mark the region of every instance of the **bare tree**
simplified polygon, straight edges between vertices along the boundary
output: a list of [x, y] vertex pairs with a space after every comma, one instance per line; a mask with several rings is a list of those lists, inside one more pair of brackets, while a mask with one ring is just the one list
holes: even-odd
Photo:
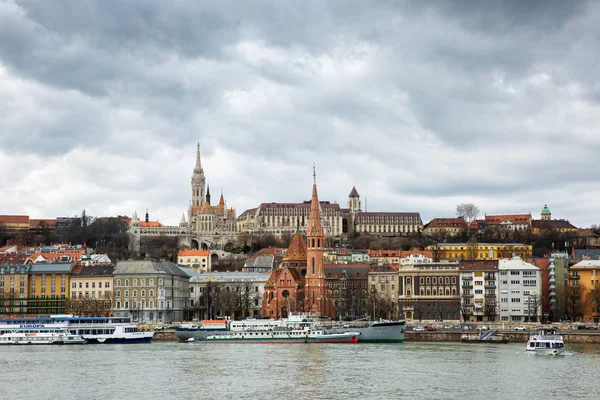
[[494, 321], [497, 314], [497, 304], [495, 300], [493, 299], [486, 299], [485, 305], [483, 310], [485, 315], [487, 316], [488, 321]]
[[456, 206], [456, 216], [464, 219], [467, 224], [468, 232], [469, 237], [470, 235], [470, 227], [472, 222], [475, 221], [479, 214], [479, 209], [472, 203], [462, 203]]

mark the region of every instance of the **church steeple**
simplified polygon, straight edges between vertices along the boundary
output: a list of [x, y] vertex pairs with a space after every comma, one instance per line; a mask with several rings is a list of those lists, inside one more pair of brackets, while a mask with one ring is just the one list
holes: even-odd
[[196, 207], [200, 206], [204, 203], [205, 179], [204, 173], [201, 164], [200, 148], [200, 144], [198, 142], [197, 147], [197, 151], [195, 168], [194, 168], [191, 181], [192, 191], [192, 198], [191, 205]]
[[209, 185], [207, 185], [206, 197], [206, 201], [210, 206], [210, 200], [211, 198]]
[[323, 251], [325, 236], [321, 222], [320, 207], [317, 190], [315, 169], [313, 165], [313, 185], [310, 212], [306, 233], [307, 237], [307, 253], [306, 294], [306, 307], [310, 312], [317, 313], [321, 315], [329, 315], [329, 303], [326, 298], [325, 293], [325, 281], [323, 257]]

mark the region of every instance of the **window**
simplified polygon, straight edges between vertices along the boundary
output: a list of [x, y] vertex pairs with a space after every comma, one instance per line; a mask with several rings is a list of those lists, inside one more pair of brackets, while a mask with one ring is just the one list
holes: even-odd
[[95, 282], [92, 282], [92, 288], [95, 288]]
[[511, 280], [511, 285], [520, 285], [520, 281], [518, 280]]
[[500, 271], [500, 275], [507, 275], [507, 271]]
[[508, 298], [501, 298], [501, 302], [503, 303], [507, 303], [508, 302]]
[[72, 288], [76, 288], [77, 286], [76, 282], [73, 282], [72, 284]]
[[102, 288], [102, 282], [98, 282], [98, 288]]
[[511, 302], [514, 303], [520, 303], [521, 298], [520, 300], [520, 298], [511, 298]]
[[124, 284], [125, 286], [129, 286], [129, 280], [127, 279], [125, 279]]
[[116, 286], [119, 287], [121, 286], [121, 281], [119, 278], [116, 282]]
[[520, 275], [520, 271], [511, 271], [511, 275], [515, 276]]

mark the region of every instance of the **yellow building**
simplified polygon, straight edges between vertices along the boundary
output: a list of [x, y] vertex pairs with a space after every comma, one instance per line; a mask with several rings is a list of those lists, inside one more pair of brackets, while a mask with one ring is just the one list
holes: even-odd
[[104, 265], [102, 266], [77, 266], [72, 270], [70, 280], [70, 300], [67, 308], [69, 313], [79, 316], [90, 317], [105, 317], [111, 315], [113, 294], [113, 277], [114, 265]]
[[0, 265], [0, 315], [6, 316], [27, 314], [27, 299], [29, 296], [29, 291], [28, 282], [29, 278], [28, 273], [30, 267], [27, 265]]
[[70, 275], [73, 264], [69, 263], [54, 263], [44, 264], [40, 263], [31, 265], [29, 269], [29, 279], [28, 283], [29, 293], [29, 297], [27, 301], [27, 313], [33, 315], [39, 315], [62, 314], [66, 313], [66, 307], [68, 299], [68, 291], [70, 280]]
[[438, 243], [427, 247], [426, 249], [432, 252], [434, 262], [445, 260], [451, 261], [468, 260], [491, 260], [503, 258], [510, 258], [514, 255], [517, 255], [524, 259], [532, 255], [532, 245], [528, 245], [516, 243]]
[[572, 303], [580, 314], [582, 322], [600, 323], [600, 260], [585, 260], [573, 265], [570, 269], [571, 273], [569, 279], [573, 296]]

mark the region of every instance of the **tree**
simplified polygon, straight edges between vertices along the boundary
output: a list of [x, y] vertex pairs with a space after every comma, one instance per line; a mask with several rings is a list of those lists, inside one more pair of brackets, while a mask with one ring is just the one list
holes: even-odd
[[469, 237], [468, 243], [467, 241], [466, 248], [465, 259], [468, 260], [476, 260], [478, 256], [478, 243], [476, 238], [475, 236], [470, 238]]
[[456, 206], [456, 213], [457, 217], [462, 217], [467, 224], [468, 234], [470, 237], [470, 226], [473, 221], [475, 221], [479, 214], [479, 209], [472, 203], [462, 203]]
[[567, 309], [568, 316], [571, 321], [579, 320], [581, 316], [580, 295], [578, 286], [573, 286], [573, 282], [569, 282], [569, 284], [565, 286], [565, 293]]
[[487, 317], [488, 321], [494, 321], [497, 314], [497, 303], [495, 299], [486, 299], [486, 301], [484, 307], [484, 313]]

